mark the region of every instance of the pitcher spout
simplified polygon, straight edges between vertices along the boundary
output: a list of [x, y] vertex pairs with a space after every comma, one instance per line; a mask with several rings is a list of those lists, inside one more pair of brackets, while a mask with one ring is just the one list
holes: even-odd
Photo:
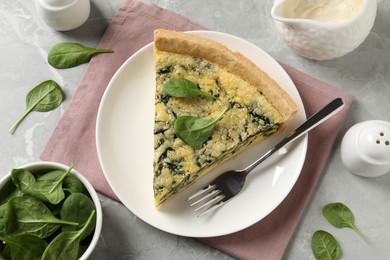
[[282, 22], [285, 22], [285, 18], [283, 16], [283, 0], [275, 0], [274, 3], [274, 4], [271, 10], [271, 15], [274, 20]]
[[285, 0], [275, 0], [274, 3], [274, 4], [271, 10], [271, 15], [274, 20], [282, 23], [289, 24], [298, 24], [306, 22], [306, 19], [293, 18], [285, 16], [284, 12], [284, 8]]

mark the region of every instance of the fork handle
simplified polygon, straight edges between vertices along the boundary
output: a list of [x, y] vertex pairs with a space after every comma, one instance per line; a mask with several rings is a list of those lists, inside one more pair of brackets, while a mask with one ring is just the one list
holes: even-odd
[[247, 173], [251, 171], [256, 167], [262, 162], [273, 154], [281, 148], [305, 134], [309, 131], [325, 121], [334, 115], [341, 110], [345, 106], [341, 98], [336, 98], [319, 111], [313, 115], [297, 128], [291, 132], [283, 139], [270, 150], [265, 154], [243, 170]]

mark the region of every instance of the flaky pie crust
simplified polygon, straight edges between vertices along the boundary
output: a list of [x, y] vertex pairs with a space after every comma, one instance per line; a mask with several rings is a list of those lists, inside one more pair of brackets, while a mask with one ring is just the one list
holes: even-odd
[[217, 64], [229, 72], [240, 77], [259, 89], [264, 95], [274, 106], [283, 118], [284, 125], [288, 123], [298, 111], [298, 107], [288, 94], [266, 73], [250, 60], [239, 52], [233, 52], [225, 46], [213, 40], [201, 37], [196, 35], [180, 32], [162, 29], [157, 29], [154, 33], [154, 47], [156, 50], [169, 52], [203, 58]]

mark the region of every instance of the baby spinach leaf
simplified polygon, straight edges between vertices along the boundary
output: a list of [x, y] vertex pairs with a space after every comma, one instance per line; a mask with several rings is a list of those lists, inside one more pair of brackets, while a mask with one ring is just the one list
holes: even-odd
[[80, 242], [82, 239], [84, 233], [87, 229], [90, 224], [93, 217], [94, 217], [95, 211], [93, 210], [90, 215], [85, 224], [83, 228], [77, 231], [66, 231], [61, 233], [52, 240], [47, 247], [42, 256], [42, 260], [52, 260], [50, 259], [62, 260], [77, 259], [78, 257]]
[[81, 64], [89, 62], [93, 56], [99, 53], [112, 53], [114, 50], [106, 49], [99, 49], [88, 47], [78, 43], [68, 42], [63, 42], [57, 44], [53, 46], [48, 55], [48, 63], [54, 67], [60, 69], [69, 68], [77, 66]]
[[341, 252], [337, 241], [331, 234], [327, 232], [322, 230], [318, 230], [313, 234], [311, 243], [312, 251], [314, 255], [317, 260], [335, 260], [339, 258]]
[[0, 236], [5, 236], [9, 234], [12, 227], [8, 224], [9, 222], [13, 217], [13, 216], [11, 213], [10, 207], [9, 207], [7, 203], [0, 205]]
[[184, 78], [173, 78], [175, 79], [171, 79], [165, 83], [163, 89], [165, 93], [173, 97], [186, 98], [191, 97], [202, 96], [210, 98], [216, 99], [216, 97], [206, 92], [201, 91], [198, 87], [198, 85], [191, 81]]
[[30, 112], [34, 111], [43, 112], [47, 112], [53, 110], [59, 106], [62, 102], [64, 97], [61, 89], [59, 85], [55, 81], [51, 80], [48, 80], [41, 83], [35, 87], [27, 94], [26, 99], [26, 111], [18, 121], [9, 129], [9, 133], [13, 133], [18, 126]]
[[17, 197], [11, 198], [5, 205], [10, 207], [8, 215], [12, 215], [5, 224], [5, 229], [10, 233], [6, 235], [17, 236], [15, 235], [27, 234], [34, 235], [43, 238], [47, 237], [53, 234], [57, 229], [63, 225], [78, 225], [78, 223], [66, 221], [56, 218], [50, 210], [46, 207], [44, 203], [37, 199], [32, 197], [23, 196], [21, 197]]
[[4, 204], [5, 203], [12, 197], [18, 196], [22, 196], [24, 194], [18, 190], [12, 181], [13, 180], [8, 180], [10, 181], [5, 182], [3, 187], [1, 187], [0, 192], [0, 205]]
[[6, 244], [2, 252], [1, 251], [1, 256], [3, 256], [5, 260], [13, 259], [12, 258], [10, 249], [7, 244]]
[[68, 175], [64, 180], [62, 186], [65, 192], [66, 191], [67, 191], [71, 193], [84, 193], [86, 190], [83, 184], [78, 178], [73, 175]]
[[27, 235], [22, 235], [11, 237], [0, 237], [0, 240], [4, 241], [7, 245], [8, 249], [12, 259], [25, 260], [37, 260], [41, 259], [42, 255], [46, 248], [48, 244], [45, 240], [36, 236], [25, 234]]
[[[87, 196], [83, 194], [79, 193], [73, 193], [65, 200], [61, 208], [60, 213], [60, 218], [63, 220], [81, 223], [77, 226], [73, 226], [67, 225], [62, 227], [62, 231], [75, 231], [79, 230], [84, 227], [85, 224], [88, 219], [91, 212], [95, 210], [95, 206], [91, 199]], [[95, 227], [96, 223], [96, 216], [91, 220], [90, 224], [83, 234], [82, 240], [90, 234], [91, 234]]]
[[176, 135], [189, 145], [195, 148], [199, 147], [205, 142], [209, 139], [216, 124], [222, 117], [227, 110], [227, 107], [219, 116], [214, 119], [207, 119], [189, 116], [180, 116], [175, 120], [173, 128]]
[[67, 171], [58, 170], [49, 172], [45, 174], [38, 177], [36, 182], [37, 184], [41, 184], [43, 190], [47, 190], [48, 194], [50, 194], [59, 189], [60, 191], [62, 188], [62, 184], [64, 180], [68, 175], [74, 166], [72, 164], [67, 170]]
[[21, 191], [29, 189], [35, 182], [35, 178], [32, 173], [25, 169], [13, 169], [11, 172], [11, 178], [14, 184], [17, 188], [17, 189]]
[[75, 165], [71, 165], [67, 171], [58, 170], [49, 172], [42, 175], [35, 179], [34, 175], [25, 169], [14, 169], [11, 173], [12, 179], [16, 187], [22, 192], [26, 195], [34, 197], [43, 201], [48, 202], [54, 205], [59, 203], [66, 197], [62, 188], [62, 183], [68, 175], [74, 166]]
[[334, 226], [338, 228], [342, 228], [346, 227], [351, 228], [357, 232], [363, 239], [366, 239], [362, 233], [357, 229], [353, 222], [353, 215], [350, 209], [345, 205], [341, 203], [332, 203], [325, 205], [322, 210], [322, 212], [324, 216], [328, 221], [330, 223]]

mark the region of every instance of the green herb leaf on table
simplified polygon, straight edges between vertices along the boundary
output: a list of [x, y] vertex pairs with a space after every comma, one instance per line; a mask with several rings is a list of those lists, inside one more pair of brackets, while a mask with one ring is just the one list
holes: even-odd
[[165, 93], [173, 97], [186, 98], [200, 96], [208, 97], [209, 98], [216, 99], [216, 97], [210, 94], [199, 89], [198, 85], [195, 83], [191, 81], [184, 78], [174, 78], [176, 79], [171, 79], [165, 83], [163, 89]]
[[313, 234], [312, 239], [311, 245], [313, 254], [317, 260], [335, 260], [339, 258], [341, 251], [338, 243], [336, 239], [331, 234], [327, 232], [322, 230], [318, 230]]
[[197, 117], [187, 116], [181, 116], [176, 119], [173, 126], [175, 134], [186, 143], [192, 147], [197, 148], [201, 146], [205, 142], [209, 139], [215, 126], [225, 113], [228, 108], [226, 108], [220, 115], [213, 119], [206, 119]]
[[351, 228], [357, 232], [363, 239], [366, 239], [364, 235], [357, 229], [353, 222], [353, 215], [351, 210], [345, 205], [341, 203], [331, 203], [326, 205], [325, 205], [322, 210], [323, 215], [328, 221], [330, 223], [334, 226], [338, 228], [342, 228], [346, 227]]
[[84, 233], [88, 228], [95, 214], [95, 210], [93, 210], [90, 215], [83, 228], [77, 231], [65, 231], [61, 233], [52, 240], [47, 247], [42, 256], [42, 260], [47, 260], [56, 259], [60, 260], [77, 259], [78, 257], [80, 242], [82, 239]]
[[18, 126], [30, 112], [34, 111], [43, 112], [47, 112], [53, 110], [59, 106], [63, 102], [64, 96], [62, 90], [56, 82], [52, 80], [48, 80], [41, 83], [35, 87], [27, 94], [26, 99], [26, 111], [18, 121], [9, 129], [9, 133], [13, 133]]
[[48, 244], [44, 239], [31, 235], [26, 234], [12, 237], [1, 237], [0, 235], [0, 240], [4, 241], [8, 247], [9, 253], [12, 259], [25, 260], [40, 260], [42, 255], [46, 248]]
[[57, 44], [53, 46], [48, 55], [48, 63], [52, 66], [59, 69], [69, 68], [77, 66], [81, 64], [89, 62], [94, 55], [101, 53], [111, 53], [114, 51], [110, 49], [98, 49], [85, 46], [79, 43], [67, 42], [63, 42]]

